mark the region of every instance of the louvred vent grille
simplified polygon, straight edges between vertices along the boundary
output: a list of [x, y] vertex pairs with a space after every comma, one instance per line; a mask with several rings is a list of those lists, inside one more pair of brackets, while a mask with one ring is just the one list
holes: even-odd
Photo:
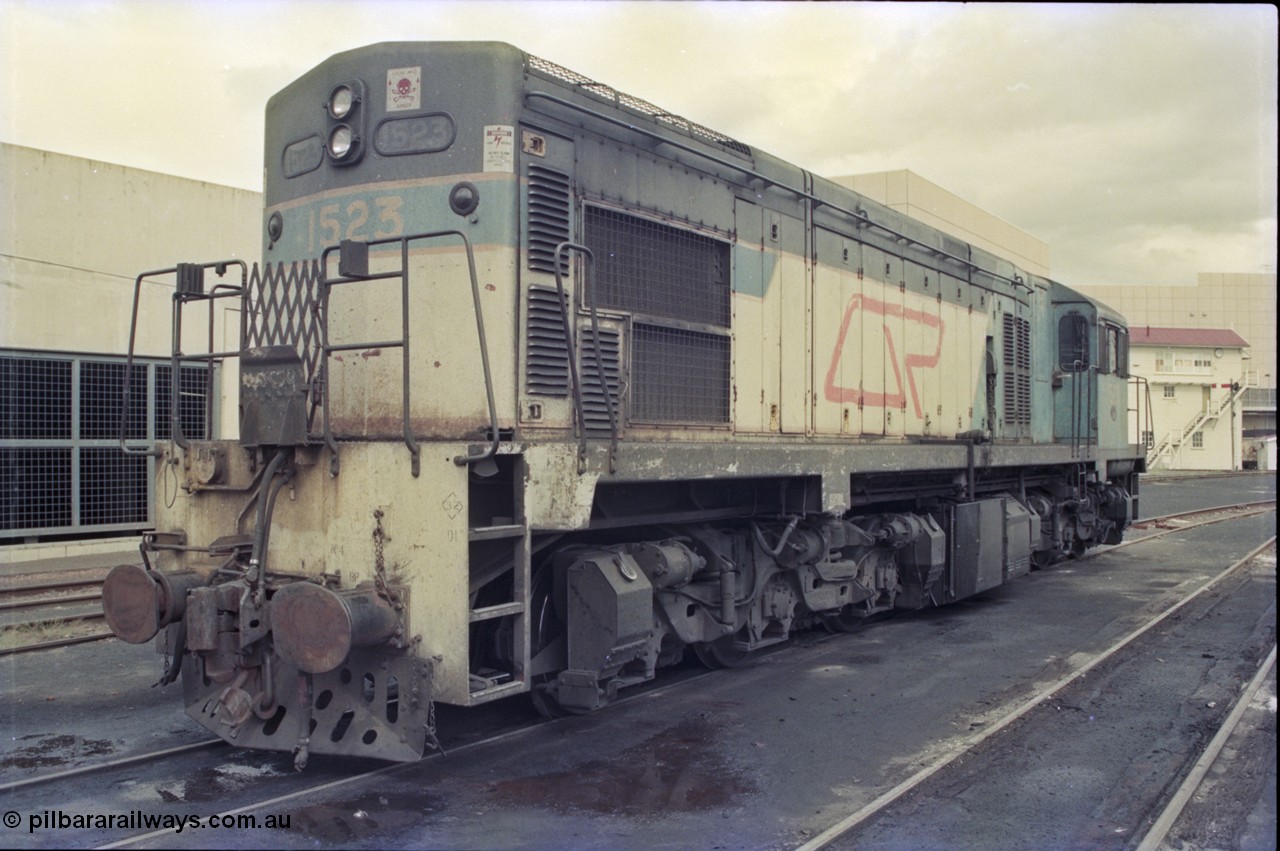
[[1028, 425], [1031, 421], [1030, 330], [1028, 321], [1010, 314], [1003, 314], [1003, 367], [1004, 423], [1012, 425]]
[[526, 380], [529, 393], [557, 396], [568, 396], [569, 390], [568, 353], [565, 340], [564, 321], [559, 295], [556, 290], [542, 287], [530, 287], [528, 291]]
[[[539, 165], [530, 165], [528, 188], [528, 265], [531, 270], [555, 273], [555, 249], [561, 243], [570, 239], [571, 191], [569, 175]], [[568, 274], [568, 257], [564, 256], [561, 263], [561, 274]]]
[[[619, 349], [620, 337], [618, 330], [600, 328], [598, 346], [595, 334], [590, 328], [583, 328], [581, 335], [581, 371], [583, 411], [587, 431], [608, 434], [610, 430], [609, 400], [611, 399], [620, 429], [622, 424], [621, 412], [618, 403], [621, 370]], [[607, 398], [601, 385], [598, 363], [602, 364], [608, 393]]]

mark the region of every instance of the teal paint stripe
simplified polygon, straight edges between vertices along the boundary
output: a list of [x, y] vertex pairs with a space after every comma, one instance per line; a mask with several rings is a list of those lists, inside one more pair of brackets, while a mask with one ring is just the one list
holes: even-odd
[[[264, 235], [263, 258], [271, 263], [313, 259], [342, 239], [369, 241], [418, 233], [455, 229], [464, 232], [473, 244], [516, 246], [517, 181], [477, 182], [481, 202], [475, 213], [476, 222], [452, 212], [448, 199], [453, 183], [412, 187], [390, 185], [386, 188], [362, 186], [349, 193], [327, 194], [314, 200], [290, 206], [283, 211], [284, 229], [280, 240], [269, 249]], [[426, 247], [432, 243], [418, 242], [412, 248]], [[450, 241], [442, 237], [437, 244], [444, 245]]]
[[732, 293], [760, 298], [764, 298], [774, 276], [777, 260], [776, 254], [763, 252], [757, 249], [740, 245], [734, 245], [734, 275]]

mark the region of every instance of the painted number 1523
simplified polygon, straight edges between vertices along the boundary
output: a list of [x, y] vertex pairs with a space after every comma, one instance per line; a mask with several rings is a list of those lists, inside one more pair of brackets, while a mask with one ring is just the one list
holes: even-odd
[[315, 251], [317, 235], [321, 247], [336, 245], [342, 240], [368, 241], [404, 235], [404, 222], [402, 214], [403, 197], [393, 195], [376, 197], [370, 202], [360, 198], [349, 202], [327, 204], [320, 207], [318, 213], [313, 207], [309, 216], [309, 248]]

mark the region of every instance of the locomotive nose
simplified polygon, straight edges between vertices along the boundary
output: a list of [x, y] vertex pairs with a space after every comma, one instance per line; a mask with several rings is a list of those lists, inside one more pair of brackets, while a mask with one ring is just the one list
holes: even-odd
[[113, 567], [104, 581], [102, 592], [102, 604], [105, 617], [113, 633], [127, 643], [142, 644], [154, 637], [161, 628], [181, 619], [185, 611], [187, 591], [203, 583], [203, 577], [192, 571], [165, 573], [149, 571], [139, 564], [125, 564]]
[[302, 672], [316, 674], [328, 672], [341, 665], [352, 649], [380, 644], [391, 638], [399, 627], [399, 619], [394, 609], [372, 590], [356, 590], [337, 592], [309, 582], [295, 582], [277, 591], [271, 601], [271, 618], [275, 649], [282, 659]]

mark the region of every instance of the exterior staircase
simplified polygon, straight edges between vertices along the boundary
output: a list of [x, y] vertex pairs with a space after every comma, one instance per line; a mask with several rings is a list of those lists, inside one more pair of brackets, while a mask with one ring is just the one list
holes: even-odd
[[1159, 461], [1187, 442], [1209, 422], [1217, 419], [1229, 410], [1243, 395], [1247, 389], [1256, 385], [1256, 376], [1247, 373], [1240, 382], [1235, 382], [1231, 391], [1216, 403], [1212, 401], [1181, 429], [1168, 432], [1147, 452], [1147, 469], [1152, 470]]

